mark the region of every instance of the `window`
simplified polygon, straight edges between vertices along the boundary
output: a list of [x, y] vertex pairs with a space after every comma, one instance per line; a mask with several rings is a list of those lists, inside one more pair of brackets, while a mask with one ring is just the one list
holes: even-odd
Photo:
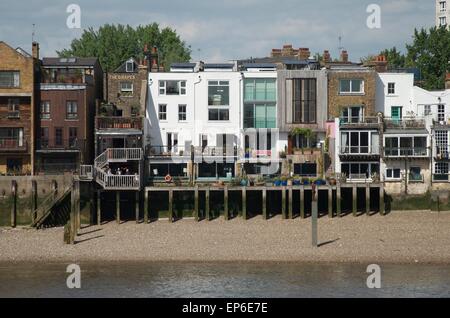
[[134, 62], [132, 61], [127, 61], [126, 64], [126, 72], [134, 72]]
[[447, 25], [446, 18], [447, 17], [440, 17], [439, 20], [439, 24], [442, 28], [442, 26], [446, 26]]
[[208, 81], [208, 103], [209, 107], [208, 112], [208, 119], [211, 121], [229, 121], [229, 81]]
[[379, 174], [379, 163], [365, 163], [367, 162], [361, 163], [356, 162], [354, 163], [342, 163], [341, 166], [341, 172], [345, 175], [350, 179], [367, 179], [371, 178], [374, 174]]
[[178, 120], [181, 121], [186, 121], [187, 117], [187, 106], [185, 105], [178, 105]]
[[16, 88], [20, 87], [20, 72], [16, 71], [0, 71], [0, 88]]
[[346, 107], [342, 109], [341, 114], [341, 123], [359, 123], [363, 121], [364, 114], [363, 107], [359, 106], [354, 106], [350, 107]]
[[439, 162], [435, 164], [435, 168], [434, 181], [448, 181], [449, 179], [449, 163], [447, 162]]
[[229, 110], [227, 109], [209, 109], [208, 114], [208, 120], [213, 121], [228, 121], [229, 119]]
[[159, 81], [159, 94], [162, 95], [186, 95], [186, 81], [170, 80], [166, 80], [168, 81]]
[[294, 164], [294, 174], [297, 175], [307, 177], [316, 177], [317, 175], [317, 164], [315, 163], [302, 163], [300, 164]]
[[294, 79], [293, 82], [293, 123], [316, 123], [317, 92], [316, 94], [316, 79]]
[[8, 118], [16, 118], [14, 119], [20, 118], [20, 100], [15, 98], [13, 99], [8, 99]]
[[440, 10], [441, 12], [445, 12], [446, 10], [446, 1], [440, 1], [439, 4]]
[[63, 128], [55, 128], [55, 146], [62, 146], [63, 144]]
[[444, 122], [445, 120], [445, 105], [439, 104], [438, 107], [438, 121], [440, 122]]
[[385, 137], [385, 156], [427, 156], [427, 137], [418, 136], [414, 137]]
[[395, 93], [395, 83], [388, 83], [388, 95], [394, 95]]
[[341, 154], [378, 154], [377, 148], [378, 138], [378, 134], [374, 132], [360, 131], [362, 132], [350, 132], [341, 132]]
[[165, 104], [159, 104], [158, 109], [158, 116], [159, 120], [167, 120], [167, 105]]
[[244, 84], [244, 101], [276, 101], [276, 79], [266, 79], [262, 78], [260, 79], [245, 79]]
[[244, 106], [244, 128], [276, 128], [276, 108], [275, 104], [269, 103], [265, 104], [255, 103], [246, 103]]
[[77, 119], [78, 117], [78, 111], [77, 102], [75, 101], [67, 101], [66, 106], [66, 118], [69, 119]]
[[78, 137], [77, 131], [78, 133], [77, 127], [69, 127], [69, 141], [70, 147], [76, 147], [77, 143], [77, 135]]
[[421, 168], [419, 167], [411, 167], [410, 169], [409, 180], [415, 182], [419, 182], [423, 181], [423, 177], [421, 173]]
[[340, 94], [363, 94], [364, 92], [364, 81], [359, 79], [343, 79], [341, 80], [340, 81]]
[[49, 119], [51, 118], [50, 113], [50, 102], [48, 101], [42, 101], [41, 103], [40, 114], [40, 118], [43, 119]]
[[49, 128], [47, 127], [41, 127], [41, 138], [40, 145], [43, 149], [44, 148], [48, 147], [49, 139]]
[[23, 128], [0, 128], [0, 149], [3, 148], [7, 148], [11, 147], [13, 148], [18, 147], [22, 147], [24, 144]]
[[432, 115], [431, 114], [431, 105], [424, 105], [424, 116]]
[[449, 158], [449, 154], [448, 135], [448, 131], [444, 130], [436, 130], [435, 133], [435, 141], [437, 150], [437, 154], [438, 154], [443, 158]]
[[133, 96], [133, 83], [131, 82], [121, 82], [120, 85], [120, 91], [122, 96]]
[[401, 179], [401, 169], [395, 168], [397, 169], [386, 169], [386, 179]]
[[208, 84], [208, 105], [211, 106], [229, 106], [229, 81], [209, 81]]

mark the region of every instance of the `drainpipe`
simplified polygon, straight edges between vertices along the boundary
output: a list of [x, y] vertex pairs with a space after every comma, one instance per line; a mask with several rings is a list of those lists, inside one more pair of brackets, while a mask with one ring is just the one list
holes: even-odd
[[[193, 136], [195, 139], [196, 133], [196, 85], [200, 83], [201, 83], [202, 79], [201, 75], [198, 76], [198, 81], [196, 82], [194, 82], [194, 103], [193, 107], [194, 111], [193, 113], [194, 123], [194, 127]], [[193, 159], [191, 163], [192, 164], [191, 177], [192, 183], [195, 183], [196, 177], [196, 176], [198, 173], [198, 169], [195, 168], [195, 158], [194, 156], [190, 156], [194, 158]], [[195, 152], [195, 148], [191, 150]], [[200, 147], [201, 145], [201, 140], [200, 142]]]

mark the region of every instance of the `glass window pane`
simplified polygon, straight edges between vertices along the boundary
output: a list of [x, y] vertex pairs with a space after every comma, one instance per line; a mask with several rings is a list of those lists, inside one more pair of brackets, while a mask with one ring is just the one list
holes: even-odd
[[255, 88], [256, 100], [261, 101], [265, 100], [266, 98], [266, 84], [264, 79], [257, 79], [255, 84]]
[[269, 101], [275, 101], [277, 100], [276, 93], [276, 80], [274, 79], [269, 79], [267, 80], [266, 81], [266, 100]]
[[343, 93], [350, 92], [350, 81], [348, 80], [340, 80], [340, 92], [345, 92]]
[[246, 79], [244, 83], [244, 100], [247, 101], [251, 101], [255, 100], [254, 93], [255, 84], [253, 79]]

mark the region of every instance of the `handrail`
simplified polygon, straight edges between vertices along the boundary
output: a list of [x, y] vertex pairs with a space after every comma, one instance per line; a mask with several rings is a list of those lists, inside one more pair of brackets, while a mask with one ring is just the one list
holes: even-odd
[[32, 227], [36, 226], [40, 226], [45, 219], [52, 207], [68, 194], [72, 189], [72, 185], [63, 190], [65, 191], [59, 192], [62, 194], [58, 195], [55, 198], [55, 194], [59, 193], [58, 192], [58, 189], [53, 190], [50, 194], [40, 205], [37, 209], [32, 212], [36, 216], [34, 222], [32, 223]]

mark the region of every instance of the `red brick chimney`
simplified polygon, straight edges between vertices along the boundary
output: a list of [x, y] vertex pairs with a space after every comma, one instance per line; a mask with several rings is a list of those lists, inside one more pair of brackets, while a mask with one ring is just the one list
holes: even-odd
[[300, 48], [299, 50], [299, 54], [298, 56], [299, 60], [305, 60], [309, 59], [310, 55], [310, 51], [309, 48]]
[[278, 57], [282, 55], [282, 50], [280, 49], [272, 49], [271, 53], [271, 57]]
[[342, 50], [340, 57], [340, 61], [346, 63], [350, 62], [349, 61], [349, 56], [347, 51], [346, 50]]
[[158, 53], [158, 49], [154, 46], [153, 45], [150, 56], [151, 66], [151, 72], [158, 72], [160, 68], [159, 69]]
[[285, 44], [287, 45], [283, 45], [282, 52], [282, 56], [292, 56], [293, 54], [293, 50], [294, 52], [292, 45], [290, 44]]
[[39, 59], [39, 43], [37, 42], [32, 42], [32, 57], [36, 59]]
[[324, 50], [323, 57], [323, 62], [326, 63], [330, 63], [331, 61], [331, 55], [329, 51], [330, 50]]

